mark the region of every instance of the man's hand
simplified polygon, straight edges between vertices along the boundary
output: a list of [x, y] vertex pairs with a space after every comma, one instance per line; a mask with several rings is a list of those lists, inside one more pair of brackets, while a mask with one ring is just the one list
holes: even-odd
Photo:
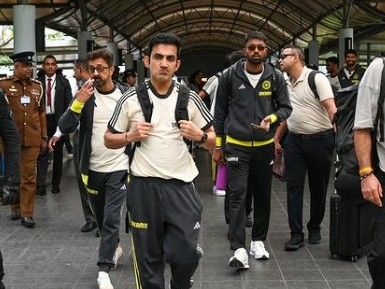
[[60, 139], [59, 137], [54, 136], [49, 140], [48, 145], [48, 147], [50, 151], [53, 151], [55, 146]]
[[271, 116], [267, 116], [261, 121], [260, 126], [261, 129], [266, 131], [267, 132], [269, 131], [270, 127], [271, 120]]
[[225, 163], [224, 154], [222, 149], [220, 148], [214, 148], [213, 152], [212, 157], [215, 163], [222, 165], [226, 164]]
[[180, 127], [179, 128], [180, 131], [183, 137], [189, 140], [196, 141], [200, 141], [203, 133], [201, 129], [196, 126], [193, 122], [185, 120], [180, 120], [178, 123]]
[[152, 127], [153, 127], [151, 123], [145, 122], [138, 122], [136, 126], [132, 129], [130, 129], [129, 134], [130, 143], [131, 142], [136, 142], [141, 141], [149, 137]]
[[46, 150], [47, 148], [47, 140], [45, 139], [41, 139], [40, 148], [40, 152], [42, 152]]
[[371, 174], [361, 180], [361, 188], [362, 194], [364, 199], [371, 202], [376, 205], [380, 207], [382, 207], [382, 203], [381, 199], [383, 196], [382, 189], [381, 185], [376, 176], [372, 173]]
[[281, 142], [276, 141], [278, 142], [274, 141], [275, 151], [275, 156], [281, 155], [283, 153], [283, 149], [280, 143]]
[[88, 79], [82, 86], [79, 90], [75, 95], [76, 99], [81, 102], [84, 103], [88, 101], [93, 94], [94, 92], [94, 86], [93, 88], [94, 79]]
[[20, 195], [18, 186], [14, 186], [4, 185], [0, 190], [0, 199], [1, 205], [5, 205], [16, 204], [19, 200], [19, 195]]

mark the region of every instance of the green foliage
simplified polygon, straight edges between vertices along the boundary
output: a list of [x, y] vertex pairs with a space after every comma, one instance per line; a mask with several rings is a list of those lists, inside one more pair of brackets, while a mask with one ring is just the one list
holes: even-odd
[[0, 54], [0, 65], [12, 65], [13, 63], [12, 61], [8, 56]]
[[48, 40], [62, 40], [64, 38], [65, 34], [61, 32], [53, 30], [49, 30], [48, 33], [46, 31], [46, 36]]

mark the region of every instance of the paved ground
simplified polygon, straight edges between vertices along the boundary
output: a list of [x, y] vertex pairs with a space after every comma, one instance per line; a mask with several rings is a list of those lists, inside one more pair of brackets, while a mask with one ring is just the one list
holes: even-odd
[[[287, 219], [285, 188], [282, 183], [275, 181], [273, 187], [271, 223], [269, 235], [266, 244], [271, 256], [269, 261], [257, 261], [250, 258], [250, 270], [236, 273], [227, 267], [228, 258], [232, 255], [226, 237], [226, 227], [223, 216], [223, 198], [212, 195], [210, 180], [208, 176], [208, 163], [206, 158], [199, 158], [201, 174], [197, 182], [204, 206], [200, 241], [205, 253], [194, 278], [196, 289], [268, 289], [370, 289], [370, 279], [365, 258], [361, 258], [357, 263], [343, 261], [329, 260], [328, 255], [329, 214], [328, 209], [322, 228], [323, 242], [319, 245], [308, 245], [296, 252], [285, 252], [282, 247], [289, 235]], [[37, 224], [36, 229], [27, 229], [21, 226], [19, 221], [11, 221], [8, 216], [8, 208], [0, 208], [2, 219], [0, 225], [0, 247], [4, 255], [6, 275], [4, 280], [7, 289], [96, 289], [98, 240], [93, 233], [80, 233], [79, 229], [83, 224], [80, 203], [72, 167], [70, 162], [66, 168], [61, 193], [56, 195], [38, 196], [35, 217]], [[117, 269], [110, 274], [115, 289], [135, 289], [130, 252], [129, 236], [125, 234], [122, 225], [121, 238], [125, 253]], [[305, 223], [308, 219], [308, 191], [305, 198], [306, 205], [304, 213]], [[248, 238], [250, 238], [250, 229], [248, 229]]]

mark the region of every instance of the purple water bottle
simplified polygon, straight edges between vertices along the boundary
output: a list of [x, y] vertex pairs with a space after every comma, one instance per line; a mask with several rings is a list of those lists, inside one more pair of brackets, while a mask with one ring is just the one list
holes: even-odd
[[226, 190], [227, 188], [227, 166], [225, 165], [218, 165], [217, 169], [216, 182], [216, 190]]

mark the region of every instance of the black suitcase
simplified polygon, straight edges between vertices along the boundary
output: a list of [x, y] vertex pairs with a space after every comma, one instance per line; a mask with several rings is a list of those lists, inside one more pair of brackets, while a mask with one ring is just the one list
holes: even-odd
[[372, 222], [375, 210], [375, 206], [361, 198], [357, 198], [353, 199], [345, 198], [336, 192], [331, 195], [330, 202], [330, 233], [329, 246], [330, 258], [335, 259], [347, 259], [356, 262], [359, 257], [365, 252], [372, 239]]

